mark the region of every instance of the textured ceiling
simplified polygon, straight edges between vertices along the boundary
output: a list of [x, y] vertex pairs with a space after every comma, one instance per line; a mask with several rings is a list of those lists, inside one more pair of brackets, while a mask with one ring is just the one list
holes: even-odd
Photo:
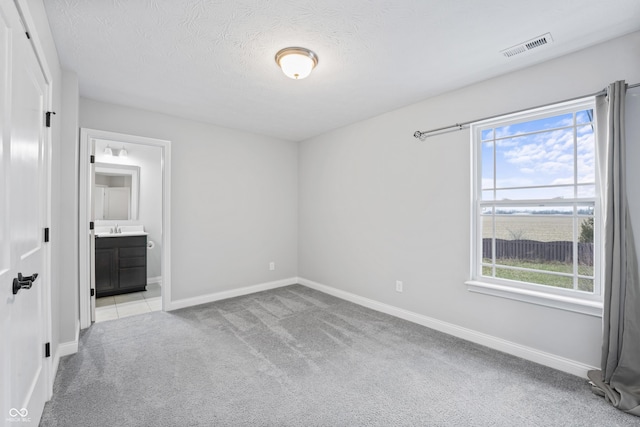
[[[271, 136], [298, 141], [472, 83], [556, 57], [640, 29], [640, 0], [397, 0], [44, 0], [62, 66], [79, 74], [80, 96], [164, 113]], [[297, 82], [286, 77], [275, 64], [274, 55], [281, 47], [302, 46], [316, 51], [320, 62], [309, 78]], [[499, 51], [551, 31], [554, 43], [508, 59]]]

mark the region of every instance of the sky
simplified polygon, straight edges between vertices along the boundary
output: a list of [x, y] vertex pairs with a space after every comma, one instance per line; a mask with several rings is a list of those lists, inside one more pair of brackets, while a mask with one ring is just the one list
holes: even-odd
[[[578, 161], [574, 162], [573, 114], [569, 113], [556, 116], [482, 131], [482, 172], [483, 200], [493, 200], [493, 191], [485, 191], [493, 188], [494, 178], [494, 142], [493, 137], [495, 131], [496, 193], [496, 200], [514, 200], [550, 198], [574, 198], [573, 182], [576, 177], [579, 184], [589, 184], [578, 187], [578, 197], [595, 197], [595, 154], [594, 135], [591, 119], [592, 110], [585, 110], [576, 113], [577, 155]], [[562, 187], [522, 189], [513, 187], [536, 187], [551, 185], [566, 185]]]

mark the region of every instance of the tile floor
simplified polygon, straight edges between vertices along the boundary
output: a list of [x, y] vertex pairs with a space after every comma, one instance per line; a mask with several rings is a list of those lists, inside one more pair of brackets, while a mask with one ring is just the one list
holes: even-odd
[[147, 285], [145, 291], [98, 298], [96, 298], [96, 322], [106, 321], [149, 312], [161, 310], [161, 288], [159, 284], [156, 283]]

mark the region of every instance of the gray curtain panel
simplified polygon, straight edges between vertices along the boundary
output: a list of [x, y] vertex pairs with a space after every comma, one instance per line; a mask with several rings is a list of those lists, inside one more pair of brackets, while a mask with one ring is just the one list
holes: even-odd
[[604, 226], [602, 232], [605, 252], [603, 270], [604, 284], [603, 341], [601, 370], [590, 371], [588, 375], [594, 385], [594, 392], [602, 395], [614, 406], [629, 413], [640, 416], [640, 285], [634, 240], [627, 203], [625, 136], [625, 106], [626, 84], [621, 80], [609, 85], [607, 96], [599, 96], [596, 103], [597, 127], [597, 155], [602, 186], [602, 212], [604, 216]]

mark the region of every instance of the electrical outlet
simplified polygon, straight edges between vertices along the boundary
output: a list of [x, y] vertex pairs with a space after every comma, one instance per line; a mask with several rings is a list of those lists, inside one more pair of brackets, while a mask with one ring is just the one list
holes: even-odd
[[269, 269], [270, 271], [274, 271], [275, 269], [275, 262], [270, 262], [269, 265]]
[[401, 281], [396, 281], [396, 291], [399, 292], [403, 292], [403, 282]]

